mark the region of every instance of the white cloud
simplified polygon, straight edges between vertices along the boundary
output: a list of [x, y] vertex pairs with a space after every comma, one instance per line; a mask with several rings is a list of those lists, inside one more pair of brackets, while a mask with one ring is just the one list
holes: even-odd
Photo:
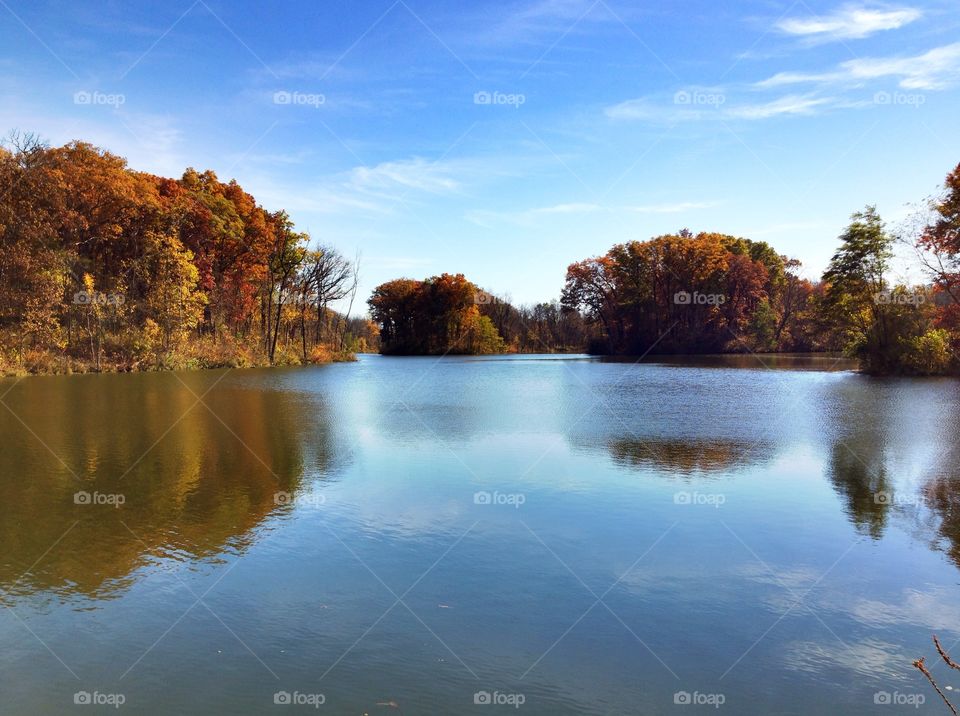
[[921, 55], [912, 57], [860, 59], [847, 62], [843, 65], [858, 78], [871, 79], [893, 76], [900, 78], [900, 86], [909, 89], [940, 89], [960, 77], [960, 42], [953, 44], [933, 49]]
[[351, 171], [351, 184], [360, 190], [381, 191], [399, 188], [436, 193], [455, 191], [460, 187], [460, 183], [448, 174], [451, 166], [418, 158], [407, 160], [384, 162], [372, 167], [357, 167]]
[[561, 215], [569, 216], [607, 210], [598, 204], [573, 202], [509, 212], [505, 211], [473, 210], [466, 212], [465, 219], [479, 226], [486, 228], [493, 228], [495, 224], [507, 223], [525, 226], [532, 225], [546, 217]]
[[263, 178], [258, 182], [260, 187], [255, 194], [265, 206], [283, 207], [289, 211], [309, 212], [322, 214], [353, 213], [357, 212], [368, 213], [383, 213], [389, 211], [389, 205], [367, 199], [355, 192], [336, 185], [332, 186], [317, 185], [306, 189], [279, 185], [268, 178]]
[[925, 53], [913, 56], [881, 58], [860, 58], [841, 63], [835, 70], [822, 73], [781, 72], [756, 84], [756, 88], [765, 89], [795, 84], [856, 84], [889, 77], [898, 78], [899, 86], [905, 89], [941, 89], [960, 79], [960, 42], [929, 50]]
[[726, 113], [729, 117], [752, 120], [763, 119], [783, 115], [810, 115], [832, 103], [832, 98], [803, 96], [799, 95], [788, 95], [766, 103], [747, 105], [742, 105], [738, 107], [731, 107]]
[[486, 228], [492, 228], [494, 223], [509, 223], [519, 225], [532, 225], [545, 216], [570, 216], [580, 214], [589, 214], [602, 212], [611, 214], [621, 212], [647, 214], [672, 214], [705, 209], [718, 206], [721, 202], [713, 201], [684, 201], [649, 205], [623, 206], [609, 206], [593, 203], [565, 203], [510, 212], [502, 212], [479, 210], [468, 212], [465, 219]]
[[[665, 119], [665, 114], [671, 110], [654, 104], [645, 98], [636, 98], [605, 108], [604, 112], [608, 118], [619, 120], [642, 120]], [[677, 110], [672, 111], [695, 114], [696, 110]]]
[[586, 213], [596, 211], [601, 208], [599, 205], [590, 203], [569, 203], [565, 204], [560, 204], [552, 206], [533, 209], [527, 212], [533, 214], [559, 214]]
[[717, 206], [721, 203], [716, 201], [702, 202], [697, 202], [688, 201], [684, 202], [653, 205], [627, 207], [627, 210], [635, 213], [654, 214], [666, 214], [681, 213], [687, 211], [700, 210]]
[[600, 5], [596, 5], [592, 0], [535, 0], [534, 2], [519, 4], [512, 9], [504, 8], [496, 14], [497, 19], [492, 22], [487, 15], [475, 16], [474, 22], [479, 25], [471, 29], [468, 39], [475, 43], [495, 45], [510, 44], [538, 44], [543, 36], [556, 36], [561, 33], [572, 34], [584, 32], [592, 25], [612, 22], [616, 19]]
[[875, 33], [897, 29], [920, 18], [922, 14], [920, 10], [906, 7], [898, 8], [845, 5], [829, 15], [787, 18], [777, 23], [776, 27], [784, 33], [818, 41], [825, 40], [863, 39]]
[[830, 106], [836, 102], [833, 98], [791, 94], [763, 103], [732, 105], [723, 105], [704, 108], [695, 108], [688, 105], [657, 103], [650, 98], [639, 98], [626, 101], [605, 109], [606, 116], [614, 120], [663, 122], [670, 124], [691, 121], [718, 120], [761, 120], [783, 115], [811, 115]]

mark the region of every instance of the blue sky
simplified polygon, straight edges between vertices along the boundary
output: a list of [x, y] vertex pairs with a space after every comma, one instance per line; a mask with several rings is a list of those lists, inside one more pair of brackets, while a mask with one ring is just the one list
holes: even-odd
[[0, 128], [36, 131], [53, 144], [83, 138], [127, 157], [134, 168], [178, 177], [186, 166], [213, 169], [223, 181], [234, 177], [269, 209], [287, 208], [300, 228], [351, 255], [362, 252], [362, 298], [382, 280], [456, 272], [520, 303], [557, 298], [568, 263], [605, 252], [613, 244], [688, 228], [724, 232], [768, 241], [783, 253], [801, 259], [811, 278], [821, 273], [851, 212], [871, 202], [892, 225], [908, 216], [908, 204], [931, 194], [960, 159], [960, 10], [954, 0], [837, 3], [808, 0], [625, 2], [621, 0], [538, 0], [456, 3], [420, 0], [274, 3], [217, 0], [75, 3], [0, 0]]

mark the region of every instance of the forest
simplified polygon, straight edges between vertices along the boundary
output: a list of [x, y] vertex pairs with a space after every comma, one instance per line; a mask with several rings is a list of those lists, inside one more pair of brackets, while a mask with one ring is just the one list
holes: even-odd
[[[941, 193], [925, 201], [905, 226], [891, 231], [872, 206], [853, 214], [826, 271], [817, 282], [801, 277], [799, 260], [782, 255], [768, 243], [720, 233], [688, 231], [617, 244], [604, 254], [570, 264], [559, 300], [519, 307], [455, 273], [420, 280], [400, 278], [376, 286], [367, 302], [369, 317], [354, 315], [360, 264], [331, 246], [313, 244], [284, 211], [267, 211], [235, 181], [221, 182], [213, 172], [188, 169], [176, 180], [129, 169], [124, 159], [82, 141], [52, 148], [31, 135], [14, 133], [0, 153], [0, 374], [306, 364], [352, 359], [356, 352], [379, 351], [387, 355], [587, 352], [616, 355], [841, 351], [859, 359], [865, 372], [881, 374], [947, 374], [960, 370], [956, 350], [960, 341], [960, 165], [948, 175]], [[923, 285], [908, 285], [891, 280], [894, 251], [908, 247], [926, 274]]]
[[388, 355], [433, 354], [461, 354], [581, 352], [595, 331], [578, 311], [565, 309], [556, 302], [538, 304], [532, 307], [514, 307], [509, 302], [483, 290], [460, 274], [444, 274], [421, 281], [400, 278], [377, 286], [368, 302], [372, 319], [379, 326], [381, 352]]
[[[854, 213], [825, 272], [817, 282], [799, 276], [800, 261], [780, 254], [769, 244], [719, 233], [680, 231], [675, 234], [615, 245], [605, 254], [569, 265], [560, 301], [518, 308], [468, 282], [463, 275], [434, 277], [421, 282], [403, 278], [378, 286], [369, 302], [372, 319], [379, 325], [384, 353], [586, 352], [613, 355], [802, 352], [842, 352], [860, 360], [863, 371], [876, 374], [949, 374], [960, 370], [956, 349], [960, 343], [960, 165], [948, 175], [941, 194], [926, 201], [898, 231], [889, 230], [873, 206]], [[927, 281], [919, 286], [891, 281], [894, 252], [899, 247], [908, 250], [924, 270]]]
[[52, 149], [31, 135], [13, 134], [6, 147], [0, 147], [0, 373], [73, 372], [293, 364], [350, 359], [353, 352], [376, 348], [376, 330], [366, 319], [340, 315], [328, 307], [335, 301], [354, 303], [358, 265], [330, 246], [310, 246], [309, 236], [297, 231], [285, 211], [268, 212], [234, 181], [223, 183], [210, 171], [187, 169], [179, 180], [131, 170], [122, 158], [81, 141]]

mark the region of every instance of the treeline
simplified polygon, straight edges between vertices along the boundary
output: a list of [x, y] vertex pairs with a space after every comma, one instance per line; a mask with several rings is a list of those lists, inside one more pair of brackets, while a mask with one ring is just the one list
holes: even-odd
[[221, 183], [213, 172], [189, 169], [177, 180], [131, 170], [122, 158], [80, 141], [52, 149], [30, 135], [15, 135], [0, 150], [0, 368], [4, 372], [136, 369], [297, 363], [345, 358], [352, 352], [376, 347], [376, 329], [365, 319], [350, 319], [331, 310], [332, 302], [353, 299], [357, 285], [357, 265], [330, 247], [309, 248], [309, 236], [296, 230], [285, 211], [268, 212], [235, 182]]
[[[853, 215], [849, 226], [839, 238], [841, 244], [820, 281], [814, 283], [797, 275], [798, 262], [777, 254], [768, 244], [720, 234], [686, 232], [616, 245], [607, 254], [570, 265], [561, 299], [564, 309], [580, 311], [601, 330], [602, 339], [591, 346], [594, 352], [622, 354], [841, 350], [860, 359], [865, 371], [878, 374], [944, 374], [960, 372], [957, 350], [960, 342], [960, 165], [947, 178], [942, 194], [928, 201], [912, 225], [895, 234], [887, 229], [873, 206]], [[890, 280], [894, 248], [897, 243], [914, 249], [929, 280], [915, 287]]]
[[375, 289], [368, 302], [372, 318], [379, 324], [381, 353], [397, 355], [422, 354], [479, 354], [498, 353], [504, 351], [504, 342], [488, 316], [482, 315], [479, 308], [482, 292], [462, 275], [444, 274], [424, 280], [399, 279], [382, 284]]
[[795, 273], [798, 263], [778, 254], [768, 244], [721, 234], [684, 232], [616, 245], [607, 254], [570, 265], [562, 295], [562, 306], [570, 310], [581, 310], [602, 329], [602, 338], [591, 346], [592, 352], [617, 354], [738, 352], [743, 351], [805, 351], [821, 349], [810, 308], [818, 288]]
[[[843, 351], [860, 359], [865, 371], [880, 374], [940, 374], [960, 372], [957, 350], [960, 343], [960, 165], [947, 178], [942, 194], [928, 201], [909, 230], [890, 233], [872, 206], [854, 214], [825, 273], [818, 282], [801, 277], [799, 261], [780, 254], [765, 242], [717, 233], [679, 233], [616, 245], [605, 254], [569, 265], [560, 301], [522, 308], [486, 293], [460, 275], [444, 275], [421, 281], [402, 279], [379, 285], [369, 302], [372, 317], [380, 326], [383, 353], [407, 354], [586, 351], [602, 354], [750, 353]], [[891, 262], [896, 243], [913, 248], [926, 272], [929, 282], [915, 287], [890, 280]]]
[[508, 301], [486, 292], [460, 274], [444, 274], [423, 280], [398, 279], [377, 286], [368, 302], [372, 318], [379, 326], [382, 353], [392, 355], [488, 354], [510, 352], [533, 353], [581, 351], [594, 331], [578, 312], [564, 309], [556, 302], [514, 307]]
[[582, 352], [598, 339], [600, 329], [588, 321], [581, 312], [563, 307], [558, 301], [544, 302], [531, 305], [514, 306], [507, 300], [485, 293], [481, 310], [490, 317], [499, 334], [503, 337], [508, 351], [519, 353], [561, 353]]
[[[960, 372], [960, 165], [948, 176], [942, 193], [926, 202], [909, 227], [891, 233], [871, 206], [853, 216], [827, 269], [818, 282], [801, 278], [799, 262], [780, 254], [767, 243], [723, 234], [688, 231], [615, 245], [606, 254], [569, 265], [560, 300], [523, 307], [487, 293], [460, 274], [390, 281], [377, 287], [368, 301], [371, 319], [351, 317], [358, 284], [358, 265], [330, 246], [313, 247], [284, 211], [267, 211], [235, 182], [221, 183], [213, 172], [187, 169], [179, 180], [131, 170], [122, 158], [80, 141], [53, 149], [29, 135], [14, 135], [0, 150], [0, 373], [292, 364], [349, 359], [353, 353], [377, 349], [389, 354], [580, 352], [635, 355], [681, 353], [846, 351], [872, 373], [939, 374]], [[891, 280], [891, 262], [897, 242], [915, 250], [928, 281], [912, 287]]]

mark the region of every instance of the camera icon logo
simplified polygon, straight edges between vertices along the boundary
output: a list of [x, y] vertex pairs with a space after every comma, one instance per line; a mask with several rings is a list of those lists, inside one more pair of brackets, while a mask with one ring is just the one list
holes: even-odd
[[474, 694], [474, 704], [479, 705], [487, 705], [492, 703], [492, 694], [487, 691], [479, 691]]
[[879, 691], [874, 694], [874, 703], [878, 705], [890, 705], [892, 702], [892, 696], [889, 692], [883, 691]]
[[886, 491], [879, 491], [874, 494], [874, 500], [875, 504], [882, 505], [890, 504], [892, 501], [892, 496], [890, 492]]
[[474, 493], [473, 500], [475, 504], [480, 505], [487, 505], [492, 504], [492, 496], [490, 492], [486, 491], [479, 491]]
[[674, 503], [680, 505], [687, 505], [691, 504], [692, 498], [691, 493], [687, 491], [681, 491], [674, 494]]
[[279, 691], [274, 694], [273, 700], [274, 704], [279, 705], [288, 705], [292, 703], [292, 697], [290, 692], [283, 691]]
[[90, 692], [83, 691], [79, 691], [74, 694], [73, 699], [74, 704], [79, 705], [90, 705], [92, 702], [92, 696]]
[[688, 705], [692, 703], [692, 696], [689, 692], [683, 691], [679, 691], [674, 694], [674, 704], [679, 705]]
[[679, 291], [674, 294], [674, 303], [678, 305], [691, 305], [692, 297], [690, 293], [686, 291]]
[[78, 505], [88, 505], [92, 504], [92, 497], [91, 493], [84, 491], [79, 491], [74, 494], [74, 503]]

